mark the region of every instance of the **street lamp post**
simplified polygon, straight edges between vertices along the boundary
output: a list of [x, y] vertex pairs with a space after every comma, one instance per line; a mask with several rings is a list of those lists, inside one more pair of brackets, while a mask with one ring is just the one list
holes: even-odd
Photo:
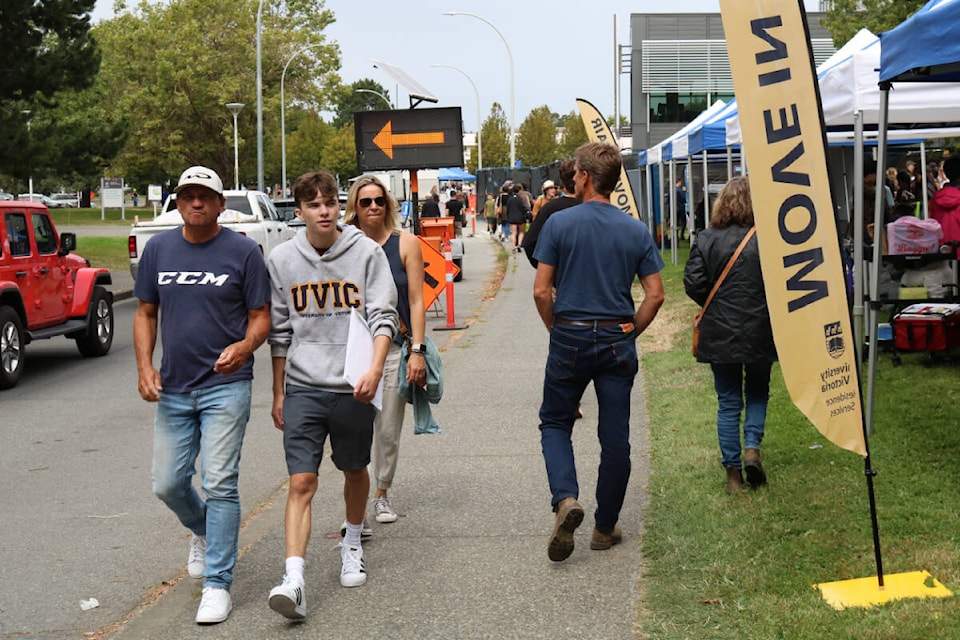
[[258, 174], [258, 190], [263, 192], [264, 186], [263, 130], [262, 81], [262, 51], [261, 46], [262, 16], [263, 0], [259, 0], [256, 19], [256, 77], [257, 111], [257, 152]]
[[478, 122], [477, 140], [478, 148], [478, 169], [483, 169], [482, 156], [482, 142], [481, 138], [482, 118], [480, 107], [480, 102], [479, 93], [476, 85], [467, 73], [458, 67], [447, 64], [434, 64], [430, 67], [445, 67], [456, 71], [463, 75], [471, 84], [475, 92]]
[[474, 13], [447, 11], [444, 15], [456, 16], [461, 15], [472, 17], [482, 21], [495, 30], [502, 40], [506, 48], [509, 62], [510, 86], [510, 130], [509, 134], [510, 150], [510, 162], [511, 170], [514, 166], [516, 161], [515, 142], [515, 87], [514, 64], [511, 49], [507, 40], [501, 31], [491, 22], [487, 19]]
[[234, 141], [234, 167], [235, 189], [239, 189], [239, 180], [238, 175], [239, 171], [238, 160], [238, 137], [237, 116], [244, 106], [243, 103], [232, 102], [225, 105], [233, 115]]
[[[20, 112], [27, 117], [26, 125], [28, 137], [28, 148], [30, 145], [31, 114], [31, 110], [24, 109]], [[28, 181], [29, 197], [32, 202], [33, 199], [33, 192], [32, 169], [33, 162], [32, 161], [32, 151], [30, 154], [31, 159], [29, 167], [30, 171]]]
[[287, 183], [286, 178], [286, 154], [285, 131], [285, 105], [284, 90], [285, 74], [289, 66], [295, 57], [309, 50], [321, 46], [325, 46], [322, 44], [306, 45], [294, 53], [288, 60], [284, 66], [281, 76], [280, 92], [281, 106], [281, 159], [282, 163], [281, 172], [281, 193], [286, 194]]
[[385, 95], [377, 91], [368, 89], [358, 88], [353, 90], [355, 92], [364, 93], [368, 93], [376, 95], [383, 99], [384, 101], [390, 109], [395, 109], [394, 105], [393, 105]]

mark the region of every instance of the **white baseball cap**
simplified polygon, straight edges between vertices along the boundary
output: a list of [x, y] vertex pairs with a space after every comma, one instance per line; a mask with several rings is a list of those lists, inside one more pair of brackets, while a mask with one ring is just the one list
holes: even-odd
[[206, 187], [214, 191], [219, 195], [223, 195], [223, 184], [221, 179], [215, 171], [206, 167], [200, 166], [194, 166], [185, 170], [181, 175], [177, 186], [173, 193], [177, 193], [185, 187], [193, 185]]

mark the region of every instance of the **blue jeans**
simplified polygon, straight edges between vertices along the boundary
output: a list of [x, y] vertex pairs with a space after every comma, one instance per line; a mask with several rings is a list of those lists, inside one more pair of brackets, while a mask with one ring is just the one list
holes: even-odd
[[743, 428], [744, 448], [759, 448], [764, 434], [764, 427], [769, 394], [771, 363], [742, 363], [711, 364], [714, 375], [715, 387], [718, 398], [717, 429], [721, 456], [721, 463], [725, 466], [741, 467], [741, 450], [740, 427], [741, 413], [744, 413]]
[[594, 328], [562, 325], [552, 328], [543, 389], [543, 400], [540, 411], [541, 443], [553, 505], [568, 497], [580, 497], [572, 443], [572, 431], [579, 402], [588, 383], [593, 380], [599, 407], [598, 434], [601, 450], [596, 493], [597, 508], [595, 512], [596, 528], [609, 532], [618, 521], [631, 471], [629, 434], [630, 402], [631, 391], [638, 369], [636, 332], [624, 333], [618, 325]]
[[[154, 427], [153, 491], [177, 516], [182, 524], [198, 536], [207, 535], [205, 585], [228, 590], [233, 580], [233, 571], [237, 556], [240, 511], [238, 476], [242, 443], [250, 413], [252, 380], [243, 380], [181, 394], [161, 393]], [[201, 484], [207, 501], [202, 500], [192, 483], [198, 454], [200, 458]]]

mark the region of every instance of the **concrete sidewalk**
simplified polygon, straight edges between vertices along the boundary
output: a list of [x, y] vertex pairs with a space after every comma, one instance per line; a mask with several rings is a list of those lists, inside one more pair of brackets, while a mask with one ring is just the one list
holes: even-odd
[[[460, 639], [487, 638], [633, 639], [641, 561], [638, 543], [648, 470], [646, 411], [638, 377], [633, 402], [633, 474], [621, 520], [625, 543], [601, 553], [589, 549], [599, 448], [596, 439], [596, 400], [591, 389], [583, 398], [583, 417], [574, 433], [581, 484], [581, 502], [589, 514], [577, 534], [574, 554], [562, 564], [547, 560], [546, 546], [553, 520], [537, 425], [548, 337], [531, 300], [534, 271], [522, 255], [510, 254], [502, 285], [492, 301], [484, 299], [485, 284], [494, 271], [500, 244], [483, 233], [465, 239], [464, 280], [456, 284], [456, 321], [470, 324], [464, 331], [433, 331], [447, 322], [428, 311], [428, 332], [444, 352], [445, 395], [433, 412], [443, 431], [440, 435], [413, 435], [411, 409], [405, 423], [398, 471], [390, 497], [401, 518], [394, 524], [377, 524], [368, 511], [375, 535], [363, 544], [369, 580], [362, 588], [346, 589], [339, 586], [339, 527], [343, 519], [342, 478], [328, 458], [323, 461], [313, 512], [313, 532], [306, 567], [307, 621], [293, 624], [267, 608], [267, 594], [284, 574], [283, 487], [243, 528], [230, 619], [219, 625], [204, 628], [194, 623], [201, 582], [184, 578], [109, 638], [133, 639], [336, 638]], [[183, 577], [183, 567], [172, 567], [170, 572]]]

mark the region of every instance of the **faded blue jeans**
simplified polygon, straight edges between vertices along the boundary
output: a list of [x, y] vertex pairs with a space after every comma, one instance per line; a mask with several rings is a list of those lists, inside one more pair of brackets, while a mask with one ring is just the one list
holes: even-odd
[[769, 394], [769, 385], [772, 363], [766, 362], [740, 364], [739, 363], [710, 364], [714, 374], [715, 386], [718, 399], [717, 427], [719, 444], [721, 451], [721, 463], [726, 467], [741, 467], [741, 443], [740, 430], [741, 414], [743, 414], [743, 448], [759, 448], [763, 438], [765, 421]]
[[[229, 590], [233, 580], [233, 571], [237, 556], [240, 515], [238, 476], [242, 444], [250, 414], [252, 380], [242, 380], [181, 394], [161, 393], [154, 427], [153, 491], [177, 516], [182, 524], [198, 536], [207, 535], [205, 585]], [[200, 459], [201, 485], [207, 501], [202, 500], [192, 483], [198, 455]]]
[[629, 432], [631, 390], [638, 370], [636, 332], [623, 333], [619, 325], [598, 328], [561, 325], [551, 329], [540, 414], [541, 443], [553, 505], [568, 497], [580, 497], [572, 441], [572, 431], [579, 402], [589, 382], [593, 381], [599, 408], [597, 433], [601, 448], [596, 493], [597, 508], [595, 512], [596, 528], [609, 533], [618, 522], [631, 470]]

